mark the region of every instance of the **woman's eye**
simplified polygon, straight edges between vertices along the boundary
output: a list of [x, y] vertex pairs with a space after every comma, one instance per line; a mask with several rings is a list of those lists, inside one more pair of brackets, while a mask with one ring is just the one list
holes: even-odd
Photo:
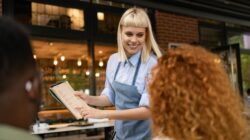
[[137, 37], [143, 37], [145, 35], [143, 33], [139, 33], [138, 35], [137, 33]]
[[130, 37], [131, 36], [132, 36], [134, 35], [130, 32], [126, 32], [125, 34]]

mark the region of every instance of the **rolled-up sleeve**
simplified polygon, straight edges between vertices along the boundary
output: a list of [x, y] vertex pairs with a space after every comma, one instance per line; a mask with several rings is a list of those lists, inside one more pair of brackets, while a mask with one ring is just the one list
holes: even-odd
[[139, 104], [140, 107], [149, 107], [149, 96], [147, 92], [143, 92], [143, 95], [142, 93], [141, 98]]
[[101, 94], [102, 95], [103, 95], [107, 96], [110, 102], [114, 105], [115, 103], [115, 95], [110, 83], [106, 78], [105, 85], [105, 87]]
[[111, 77], [112, 70], [111, 69], [113, 64], [114, 56], [115, 55], [111, 55], [108, 61], [106, 71], [106, 75], [105, 86], [101, 94], [102, 95], [103, 95], [107, 96], [110, 102], [114, 105], [115, 103], [115, 94], [111, 84], [111, 81], [109, 80], [113, 79], [109, 77]]
[[151, 79], [151, 71], [153, 67], [157, 64], [157, 58], [155, 57], [151, 57], [150, 61], [149, 62], [148, 67], [145, 78], [145, 82], [143, 91], [141, 95], [141, 98], [139, 104], [140, 108], [142, 106], [146, 107], [150, 107], [150, 105], [149, 100], [150, 96], [148, 92], [148, 84]]

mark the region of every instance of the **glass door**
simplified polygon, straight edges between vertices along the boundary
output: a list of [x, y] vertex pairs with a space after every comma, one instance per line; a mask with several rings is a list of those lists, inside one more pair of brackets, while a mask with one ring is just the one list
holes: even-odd
[[241, 69], [242, 77], [243, 95], [246, 96], [247, 96], [247, 90], [250, 89], [250, 34], [235, 32], [228, 32], [228, 44], [238, 43], [240, 48], [240, 53]]
[[224, 65], [225, 69], [228, 74], [229, 77], [232, 82], [232, 84], [236, 91], [241, 95], [243, 95], [242, 82], [241, 66], [240, 55], [240, 51], [239, 44], [234, 44], [232, 45], [224, 46], [220, 47], [216, 47], [216, 48], [211, 50], [216, 53], [220, 56], [220, 57]]

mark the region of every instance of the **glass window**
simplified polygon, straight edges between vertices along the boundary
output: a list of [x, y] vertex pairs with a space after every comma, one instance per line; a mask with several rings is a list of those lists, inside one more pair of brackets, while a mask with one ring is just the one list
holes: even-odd
[[242, 54], [241, 55], [241, 64], [242, 74], [243, 86], [244, 92], [245, 94], [248, 88], [249, 90], [250, 86], [250, 52]]
[[100, 45], [100, 44], [95, 46], [95, 57], [96, 63], [95, 61], [96, 67], [95, 65], [96, 87], [96, 94], [99, 95], [102, 91], [104, 87], [105, 83], [106, 74], [106, 70], [107, 62], [111, 54], [116, 53], [117, 51], [117, 47], [114, 45]]
[[64, 7], [47, 4], [43, 4], [34, 2], [33, 1], [31, 5], [32, 17], [31, 21], [32, 25], [37, 25], [51, 27], [76, 30], [84, 31], [85, 24], [84, 21], [84, 11], [79, 9], [73, 8], [66, 8]]
[[119, 3], [107, 0], [93, 0], [93, 3], [101, 5], [103, 5], [115, 7], [123, 8], [127, 8], [132, 7], [128, 5], [123, 3]]
[[120, 14], [108, 12], [102, 12], [98, 11], [97, 14], [97, 33], [106, 34], [116, 34], [117, 30], [117, 29], [121, 15], [121, 12]]
[[239, 80], [241, 80], [241, 77], [238, 77], [239, 70], [238, 68], [240, 64], [239, 65], [240, 60], [237, 59], [240, 54], [239, 53], [237, 50], [239, 46], [238, 47], [238, 43], [237, 46], [228, 46], [217, 48], [212, 49], [212, 51], [218, 54], [220, 58], [219, 60], [218, 58], [218, 62], [221, 62], [223, 65], [231, 81], [233, 86], [239, 93], [240, 95], [241, 86], [242, 86]]
[[84, 11], [81, 9], [64, 7], [60, 6], [53, 5], [27, 1], [21, 0], [22, 1], [17, 0], [15, 1], [14, 10], [14, 15], [16, 19], [22, 23], [27, 24], [56, 28], [64, 29], [68, 29], [81, 31], [85, 31]]
[[249, 31], [250, 27], [249, 29], [249, 26], [247, 26], [236, 24], [226, 22], [225, 25], [227, 28], [236, 29], [238, 29], [242, 31], [244, 30], [245, 31]]
[[32, 42], [34, 53], [34, 57], [38, 63], [43, 75], [43, 88], [42, 101], [43, 105], [42, 108], [43, 110], [64, 108], [65, 107], [58, 102], [49, 94], [48, 90], [51, 85], [59, 81], [67, 80], [75, 90], [79, 90], [90, 91], [90, 85], [89, 68], [91, 67], [90, 60], [87, 49], [87, 45], [82, 42], [71, 42], [65, 41], [49, 40], [33, 39]]
[[222, 44], [223, 38], [223, 31], [219, 29], [217, 29], [206, 27], [200, 27], [200, 41], [201, 45], [206, 46], [204, 47], [213, 48], [219, 46], [223, 45]]
[[238, 43], [241, 49], [241, 56], [240, 54], [241, 64], [242, 78], [243, 92], [245, 96], [248, 88], [250, 88], [250, 70], [249, 72], [250, 66], [250, 38], [249, 34], [244, 33], [244, 34], [241, 32], [235, 32], [229, 31], [227, 37], [228, 35], [228, 44], [234, 44]]

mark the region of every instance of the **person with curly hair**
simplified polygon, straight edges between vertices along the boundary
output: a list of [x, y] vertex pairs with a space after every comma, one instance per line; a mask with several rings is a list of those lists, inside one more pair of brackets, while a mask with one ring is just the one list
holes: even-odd
[[242, 112], [244, 111], [244, 106], [240, 97], [234, 90], [227, 74], [225, 71], [222, 63], [218, 56], [198, 46], [194, 47], [190, 45], [182, 45], [176, 48], [168, 50], [167, 54], [158, 59], [158, 64], [152, 69], [152, 78], [149, 84], [150, 103], [150, 107], [152, 118], [152, 128], [155, 139], [184, 140], [243, 140], [247, 139], [247, 134], [248, 128], [246, 119]]

